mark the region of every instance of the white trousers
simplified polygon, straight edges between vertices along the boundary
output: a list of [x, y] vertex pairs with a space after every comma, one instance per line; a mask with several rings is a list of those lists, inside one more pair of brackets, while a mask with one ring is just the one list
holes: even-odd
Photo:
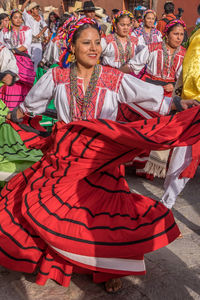
[[173, 205], [174, 205], [177, 197], [181, 192], [190, 178], [185, 178], [179, 179], [179, 176], [182, 172], [190, 163], [192, 159], [192, 147], [190, 146], [186, 146], [184, 147], [179, 147], [174, 149], [172, 155], [164, 184], [164, 193], [162, 197], [161, 201], [167, 208], [171, 209]]

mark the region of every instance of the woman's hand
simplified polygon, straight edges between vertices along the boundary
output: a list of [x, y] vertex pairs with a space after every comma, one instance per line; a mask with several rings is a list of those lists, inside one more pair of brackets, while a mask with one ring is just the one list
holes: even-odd
[[1, 81], [5, 84], [9, 86], [10, 85], [11, 85], [13, 80], [13, 76], [9, 74], [6, 74]]
[[41, 36], [42, 35], [41, 32], [35, 36], [38, 40]]
[[10, 120], [11, 118], [11, 113], [9, 112], [6, 117], [6, 119]]
[[186, 99], [184, 100], [179, 97], [180, 96], [175, 96], [173, 99], [173, 101], [171, 107], [171, 111], [177, 110], [178, 111], [186, 110], [186, 109], [196, 106], [200, 105], [200, 103], [196, 100], [192, 99], [186, 100]]
[[119, 69], [121, 72], [129, 74], [131, 73], [131, 71], [128, 65], [129, 64], [124, 64], [126, 65], [122, 65]]
[[[19, 106], [16, 111], [16, 116], [17, 120], [18, 120], [22, 119], [25, 115], [21, 108]], [[12, 113], [13, 112], [9, 112], [6, 117], [7, 120], [10, 120], [15, 121], [13, 120], [12, 119], [12, 115], [11, 117]]]
[[192, 107], [200, 105], [200, 101], [199, 103], [198, 101], [194, 99], [191, 99], [187, 100], [181, 100], [180, 103], [183, 109], [184, 110], [185, 110]]
[[173, 92], [174, 87], [173, 84], [168, 84], [163, 87], [164, 89], [164, 91], [169, 92]]

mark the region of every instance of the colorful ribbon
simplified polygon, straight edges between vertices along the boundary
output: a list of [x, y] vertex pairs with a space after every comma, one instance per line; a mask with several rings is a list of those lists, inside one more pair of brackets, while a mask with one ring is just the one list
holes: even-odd
[[166, 35], [170, 28], [174, 26], [175, 25], [179, 24], [183, 26], [184, 30], [186, 30], [186, 24], [184, 23], [185, 22], [179, 19], [173, 19], [175, 20], [171, 20], [165, 27], [164, 31], [164, 35]]

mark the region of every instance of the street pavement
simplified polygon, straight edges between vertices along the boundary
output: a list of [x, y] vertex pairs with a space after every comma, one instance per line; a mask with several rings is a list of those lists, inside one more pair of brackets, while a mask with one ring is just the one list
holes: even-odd
[[[35, 276], [14, 272], [0, 267], [0, 300], [103, 300], [108, 300], [112, 299], [117, 300], [185, 300], [200, 299], [200, 183], [200, 171], [196, 177], [190, 181], [183, 192], [178, 198], [174, 207], [173, 212], [184, 238], [178, 239], [168, 246], [145, 256], [147, 272], [146, 276], [129, 276], [122, 279], [124, 288], [116, 294], [106, 294], [103, 284], [94, 284], [89, 276], [85, 275], [74, 275], [69, 288], [63, 288], [50, 279], [45, 286], [39, 286], [34, 283]], [[130, 171], [126, 177], [132, 191], [151, 197], [159, 201], [163, 192], [163, 180], [157, 179], [153, 181], [149, 181], [135, 176]]]

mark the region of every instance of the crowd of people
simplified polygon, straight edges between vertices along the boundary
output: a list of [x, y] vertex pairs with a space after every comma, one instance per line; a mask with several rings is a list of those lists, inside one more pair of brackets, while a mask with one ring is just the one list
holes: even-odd
[[[68, 286], [73, 272], [92, 274], [95, 283], [105, 282], [106, 292], [116, 292], [123, 286], [120, 277], [130, 275], [141, 275], [145, 273], [144, 255], [167, 245], [181, 235], [171, 211], [177, 197], [189, 179], [193, 177], [200, 162], [199, 151], [199, 98], [199, 81], [200, 67], [198, 51], [200, 33], [198, 27], [188, 41], [188, 50], [183, 45], [186, 38], [186, 25], [180, 16], [176, 17], [174, 4], [170, 1], [165, 4], [163, 17], [158, 22], [155, 10], [147, 9], [140, 20], [127, 10], [113, 9], [110, 19], [102, 8], [96, 7], [92, 1], [85, 1], [82, 8], [71, 9], [61, 16], [51, 11], [46, 21], [37, 3], [26, 0], [21, 8], [0, 14], [0, 77], [0, 180], [2, 184], [0, 195], [0, 265], [16, 271], [31, 273], [37, 271], [36, 283], [43, 285], [49, 279], [53, 279], [63, 286]], [[160, 202], [131, 192], [125, 179], [125, 169], [128, 165], [138, 174], [152, 180], [155, 176], [165, 177], [165, 192]], [[49, 129], [42, 120], [46, 114], [55, 125]]]

